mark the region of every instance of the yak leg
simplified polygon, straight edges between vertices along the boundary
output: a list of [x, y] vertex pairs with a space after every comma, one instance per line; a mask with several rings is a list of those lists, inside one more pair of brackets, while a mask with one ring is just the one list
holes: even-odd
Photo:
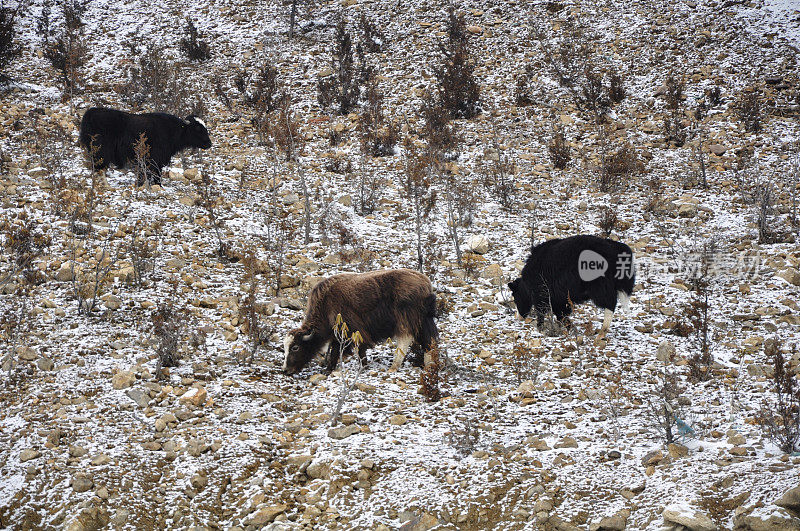
[[614, 311], [606, 308], [604, 311], [604, 317], [602, 326], [600, 331], [598, 335], [598, 339], [605, 337], [606, 334], [610, 328]]
[[408, 335], [403, 336], [396, 337], [397, 346], [395, 353], [393, 362], [389, 370], [390, 372], [394, 372], [398, 370], [402, 364], [406, 356], [413, 341], [412, 336]]

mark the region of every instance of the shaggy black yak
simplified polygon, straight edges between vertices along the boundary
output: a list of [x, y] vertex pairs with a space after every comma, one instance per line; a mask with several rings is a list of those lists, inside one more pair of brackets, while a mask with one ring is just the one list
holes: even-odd
[[519, 314], [524, 317], [533, 311], [537, 320], [537, 326], [541, 327], [545, 316], [551, 312], [560, 320], [570, 314], [574, 305], [589, 301], [605, 310], [602, 332], [608, 331], [618, 300], [626, 307], [635, 283], [635, 272], [632, 249], [623, 243], [588, 235], [580, 235], [566, 238], [549, 240], [532, 248], [531, 253], [521, 273], [521, 277], [509, 283]]
[[[147, 178], [152, 184], [160, 184], [162, 170], [176, 153], [188, 148], [209, 149], [211, 145], [208, 131], [203, 121], [194, 116], [189, 116], [185, 120], [173, 115], [161, 113], [134, 114], [107, 108], [90, 108], [85, 112], [80, 125], [80, 143], [91, 153], [90, 145], [95, 148], [93, 156], [95, 167], [99, 169], [114, 165], [120, 168], [129, 167], [136, 158], [134, 145], [143, 133], [149, 152], [145, 159]], [[143, 184], [145, 175], [138, 175], [137, 186]]]

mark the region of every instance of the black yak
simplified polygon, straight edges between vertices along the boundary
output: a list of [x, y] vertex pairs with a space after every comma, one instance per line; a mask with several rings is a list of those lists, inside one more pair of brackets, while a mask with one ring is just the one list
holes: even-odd
[[521, 277], [509, 283], [517, 309], [523, 318], [533, 310], [537, 320], [537, 326], [541, 328], [545, 316], [551, 312], [561, 321], [571, 313], [573, 305], [592, 300], [597, 307], [605, 309], [602, 333], [606, 332], [610, 326], [613, 313], [619, 299], [623, 307], [627, 305], [635, 283], [635, 272], [632, 249], [624, 243], [587, 235], [581, 235], [566, 238], [549, 240], [532, 248], [531, 253], [521, 273]]
[[303, 369], [314, 356], [323, 356], [330, 350], [327, 361], [327, 370], [332, 371], [338, 363], [340, 346], [334, 334], [334, 327], [339, 313], [352, 333], [359, 331], [363, 339], [358, 354], [363, 360], [367, 349], [390, 337], [396, 341], [398, 347], [390, 370], [398, 370], [411, 346], [415, 356], [411, 361], [418, 366], [438, 335], [435, 319], [436, 298], [430, 281], [424, 274], [408, 269], [367, 272], [362, 274], [346, 273], [332, 276], [322, 281], [312, 289], [309, 295], [305, 317], [301, 326], [289, 332], [285, 339], [285, 357], [283, 369], [286, 374], [294, 374]]
[[[147, 179], [154, 184], [161, 184], [161, 171], [176, 153], [188, 148], [196, 148], [207, 149], [211, 147], [208, 131], [203, 121], [194, 116], [189, 116], [185, 120], [173, 115], [162, 113], [134, 114], [109, 108], [90, 108], [85, 112], [80, 125], [80, 143], [92, 154], [91, 146], [95, 147], [93, 156], [95, 167], [100, 169], [113, 165], [123, 169], [137, 159], [133, 147], [143, 133], [149, 150], [145, 159]], [[137, 186], [142, 184], [146, 175], [138, 175]]]

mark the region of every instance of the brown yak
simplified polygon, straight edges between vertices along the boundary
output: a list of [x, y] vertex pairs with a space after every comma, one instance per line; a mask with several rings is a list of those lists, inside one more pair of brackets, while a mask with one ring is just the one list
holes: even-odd
[[411, 346], [415, 354], [414, 363], [418, 366], [438, 335], [435, 321], [436, 299], [430, 280], [423, 274], [409, 269], [396, 269], [357, 274], [351, 273], [337, 274], [322, 281], [310, 291], [305, 318], [301, 326], [289, 332], [284, 341], [285, 348], [284, 373], [294, 374], [303, 369], [314, 356], [323, 356], [330, 350], [326, 367], [330, 371], [338, 365], [340, 348], [334, 333], [337, 315], [341, 316], [351, 332], [359, 331], [363, 339], [359, 347], [359, 356], [364, 360], [366, 350], [391, 337], [397, 344], [397, 350], [390, 370], [398, 370]]

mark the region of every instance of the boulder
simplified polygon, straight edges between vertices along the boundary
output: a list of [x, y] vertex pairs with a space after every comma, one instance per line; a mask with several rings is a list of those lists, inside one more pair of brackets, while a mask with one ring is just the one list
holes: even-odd
[[788, 511], [782, 507], [770, 506], [768, 507], [761, 507], [749, 513], [743, 513], [737, 516], [734, 521], [734, 529], [745, 531], [800, 531], [800, 519], [794, 516]]
[[605, 517], [597, 524], [591, 526], [590, 529], [594, 531], [624, 531], [626, 527], [626, 519], [620, 515], [614, 515], [616, 516]]
[[716, 531], [717, 527], [710, 518], [706, 515], [686, 506], [674, 504], [666, 507], [662, 513], [665, 523], [672, 525], [681, 525], [691, 531]]
[[41, 456], [41, 452], [37, 450], [33, 449], [25, 449], [20, 452], [19, 458], [21, 462], [26, 462]]
[[657, 349], [656, 356], [657, 360], [661, 362], [668, 362], [673, 359], [676, 353], [676, 347], [672, 342], [668, 340], [663, 340], [659, 345]]
[[280, 514], [286, 511], [287, 507], [285, 504], [277, 504], [260, 509], [255, 513], [249, 521], [249, 525], [258, 526], [263, 526], [273, 521]]
[[467, 241], [466, 250], [475, 254], [483, 255], [487, 253], [489, 249], [489, 241], [487, 237], [482, 235], [474, 235], [469, 237]]
[[800, 516], [800, 485], [785, 492], [781, 498], [775, 502], [775, 505], [786, 509], [798, 516]]
[[201, 387], [195, 387], [190, 389], [183, 394], [179, 400], [181, 403], [193, 405], [197, 407], [201, 406], [206, 403], [207, 397], [207, 392], [205, 388]]
[[112, 377], [112, 384], [114, 389], [124, 389], [132, 386], [136, 379], [135, 374], [131, 371], [117, 371]]
[[74, 520], [73, 520], [65, 527], [65, 531], [98, 531], [104, 528], [109, 524], [110, 520], [109, 514], [104, 509], [93, 507], [83, 509]]
[[780, 272], [775, 276], [777, 276], [785, 280], [791, 284], [795, 286], [800, 286], [800, 271], [794, 268], [789, 268], [785, 270]]

